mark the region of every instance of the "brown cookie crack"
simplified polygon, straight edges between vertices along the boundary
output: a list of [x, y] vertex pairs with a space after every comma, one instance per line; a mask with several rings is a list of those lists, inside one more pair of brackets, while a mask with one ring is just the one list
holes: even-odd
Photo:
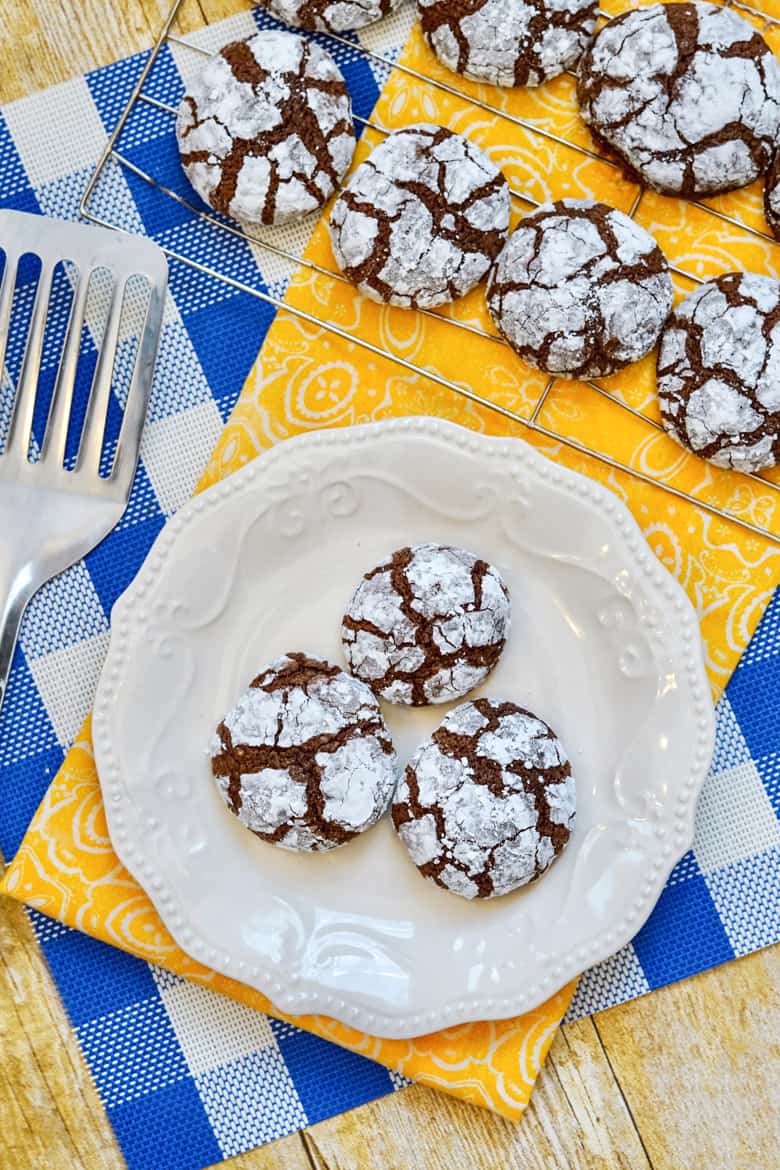
[[[525, 28], [522, 43], [518, 44], [516, 57], [513, 64], [513, 85], [517, 87], [538, 84], [540, 80], [553, 76], [572, 62], [562, 60], [554, 71], [543, 59], [542, 50], [545, 34], [551, 28], [569, 30], [584, 40], [591, 33], [595, 23], [597, 7], [595, 3], [579, 9], [559, 8], [545, 0], [524, 0], [525, 6], [535, 9]], [[436, 35], [444, 28], [450, 33], [458, 48], [457, 63], [454, 67], [457, 72], [466, 76], [475, 75], [469, 70], [470, 57], [475, 45], [464, 31], [461, 22], [464, 18], [476, 15], [486, 7], [487, 0], [437, 0], [432, 4], [419, 3], [418, 8], [424, 37], [437, 56]], [[493, 80], [485, 70], [485, 80]]]
[[[288, 771], [293, 781], [305, 787], [307, 810], [304, 817], [281, 823], [271, 834], [251, 829], [258, 837], [271, 843], [282, 841], [288, 833], [303, 826], [326, 841], [339, 846], [358, 834], [324, 817], [325, 800], [321, 787], [324, 771], [316, 756], [333, 753], [355, 737], [373, 736], [386, 756], [393, 753], [393, 746], [378, 707], [373, 718], [355, 720], [337, 731], [314, 735], [301, 744], [281, 746], [279, 740], [284, 730], [284, 707], [279, 713], [274, 743], [254, 745], [235, 743], [224, 720], [216, 728], [222, 751], [212, 757], [213, 776], [228, 778], [227, 799], [232, 812], [238, 817], [242, 807], [241, 786], [242, 776], [268, 769]], [[285, 691], [285, 700], [291, 691], [300, 688], [307, 696], [312, 683], [325, 678], [332, 678], [342, 673], [340, 668], [298, 652], [291, 652], [286, 656], [290, 661], [278, 670], [271, 669], [258, 676], [249, 686], [270, 693]]]
[[780, 150], [776, 150], [773, 155], [771, 163], [765, 179], [764, 194], [764, 211], [767, 222], [772, 232], [776, 238], [780, 239]]
[[[368, 633], [385, 642], [390, 641], [396, 649], [420, 649], [424, 656], [423, 662], [413, 670], [404, 670], [392, 663], [381, 678], [364, 680], [379, 694], [383, 694], [393, 683], [408, 684], [411, 689], [411, 706], [429, 705], [431, 699], [426, 695], [425, 686], [435, 675], [464, 663], [488, 673], [496, 666], [505, 645], [505, 637], [480, 647], [464, 645], [446, 653], [436, 643], [434, 637], [440, 621], [445, 621], [448, 615], [430, 621], [414, 607], [415, 593], [405, 571], [414, 557], [414, 549], [408, 546], [396, 551], [388, 562], [378, 566], [364, 576], [367, 581], [389, 572], [393, 590], [399, 597], [401, 611], [412, 626], [414, 633], [412, 642], [398, 641], [393, 631], [385, 632], [364, 618], [356, 619], [348, 613], [344, 616], [342, 624], [343, 631]], [[482, 609], [483, 581], [491, 571], [491, 566], [483, 560], [476, 560], [471, 572], [474, 589], [474, 602], [463, 608], [466, 613], [474, 613]]]
[[[771, 281], [776, 286], [775, 305], [767, 311], [750, 292], [750, 281], [771, 279], [741, 273], [730, 273], [717, 278], [701, 286], [674, 311], [669, 319], [661, 346], [657, 372], [662, 418], [667, 429], [677, 440], [701, 457], [730, 467], [729, 452], [741, 446], [751, 447], [762, 439], [769, 438], [771, 455], [763, 465], [772, 467], [780, 458], [780, 410], [768, 408], [758, 397], [758, 386], [772, 384], [772, 374], [769, 369], [778, 339], [772, 336], [780, 320], [780, 283]], [[756, 428], [738, 433], [715, 434], [710, 442], [700, 445], [691, 436], [688, 408], [692, 395], [703, 387], [717, 382], [728, 387], [745, 400], [762, 421]], [[730, 364], [706, 360], [706, 353], [719, 348], [707, 343], [707, 334], [718, 320], [722, 320], [745, 306], [753, 308], [760, 320], [760, 330], [764, 343], [763, 354], [757, 369], [750, 355], [744, 361], [750, 371], [751, 384]], [[684, 337], [684, 363], [680, 361], [665, 339], [681, 332]], [[704, 307], [709, 299], [718, 292], [726, 302], [720, 313], [704, 315]], [[733, 363], [739, 359], [738, 349], [732, 346], [727, 355]]]
[[[386, 266], [393, 255], [393, 225], [400, 220], [406, 209], [402, 205], [392, 215], [365, 195], [360, 187], [367, 186], [366, 176], [373, 173], [379, 186], [386, 181], [425, 209], [429, 218], [425, 229], [430, 235], [429, 252], [437, 240], [447, 240], [461, 256], [454, 270], [441, 280], [450, 301], [468, 291], [459, 287], [458, 278], [465, 263], [475, 255], [486, 258], [486, 266], [498, 256], [506, 238], [506, 227], [479, 228], [470, 221], [468, 213], [477, 204], [507, 189], [506, 178], [498, 171], [473, 188], [459, 202], [447, 191], [447, 169], [453, 162], [433, 159], [433, 152], [443, 141], [461, 137], [444, 127], [415, 126], [396, 134], [413, 134], [419, 140], [415, 145], [415, 155], [424, 166], [435, 161], [435, 187], [422, 180], [400, 179], [382, 172], [371, 155], [361, 164], [348, 187], [342, 192], [336, 205], [337, 213], [331, 220], [331, 230], [337, 242], [345, 228], [337, 221], [341, 207], [374, 221], [376, 229], [368, 254], [359, 263], [351, 264], [339, 258], [340, 266], [345, 276], [358, 287], [371, 289], [381, 301], [389, 302], [399, 294], [384, 274]], [[425, 307], [427, 295], [440, 290], [423, 287], [417, 292], [402, 294], [412, 307]], [[393, 135], [378, 149], [392, 148]]]
[[[327, 17], [328, 10], [334, 6], [334, 0], [303, 0], [296, 10], [294, 22], [294, 26], [309, 31], [323, 31], [339, 34], [351, 29], [357, 29], [382, 19], [394, 9], [394, 0], [373, 0], [367, 3], [362, 3], [358, 0], [346, 0], [350, 8], [355, 10], [358, 19], [350, 21], [348, 25], [343, 22], [337, 26]], [[274, 4], [273, 0], [262, 0], [264, 6], [276, 15], [278, 19], [285, 20], [286, 5]]]
[[[563, 371], [551, 370], [550, 357], [552, 347], [570, 334], [562, 329], [548, 331], [540, 343], [523, 343], [508, 327], [505, 315], [505, 300], [508, 295], [543, 285], [553, 300], [555, 290], [545, 283], [546, 273], [539, 259], [547, 230], [568, 232], [572, 223], [582, 219], [595, 225], [612, 267], [604, 270], [605, 254], [597, 254], [583, 261], [571, 277], [564, 278], [563, 282], [584, 277], [590, 281], [594, 289], [616, 283], [642, 284], [646, 292], [659, 307], [658, 332], [671, 302], [671, 285], [668, 281], [668, 262], [657, 243], [632, 263], [622, 260], [619, 254], [620, 245], [613, 226], [616, 210], [604, 204], [561, 200], [524, 218], [516, 231], [533, 235], [533, 258], [527, 266], [528, 277], [503, 276], [504, 269], [510, 270], [511, 260], [496, 265], [490, 280], [487, 296], [490, 312], [502, 335], [521, 357], [533, 365], [579, 379], [615, 372], [642, 356], [641, 352], [626, 357], [625, 351], [630, 338], [611, 334], [597, 295], [589, 296], [582, 305], [585, 321], [583, 330], [575, 335], [582, 341], [582, 360]], [[653, 277], [666, 277], [664, 284], [669, 299], [660, 288], [657, 295], [651, 284]]]
[[[764, 38], [744, 20], [732, 14], [744, 27], [744, 38], [726, 46], [710, 42], [701, 21], [708, 17], [709, 4], [675, 3], [621, 13], [607, 23], [581, 59], [577, 82], [577, 96], [583, 116], [598, 147], [618, 162], [630, 180], [648, 184], [661, 192], [691, 198], [743, 186], [767, 167], [773, 136], [771, 132], [757, 133], [749, 123], [752, 101], [743, 93], [740, 102], [740, 118], [723, 124], [704, 136], [691, 138], [684, 116], [689, 109], [694, 113], [694, 99], [683, 90], [695, 73], [698, 56], [717, 55], [724, 63], [724, 84], [730, 85], [726, 62], [740, 58], [752, 62], [764, 101], [777, 103], [780, 96], [776, 62]], [[616, 38], [609, 51], [608, 62], [617, 60], [629, 38], [634, 44], [652, 24], [661, 8], [675, 43], [677, 56], [674, 67], [666, 73], [660, 66], [645, 79], [643, 67], [639, 67], [646, 86], [654, 86], [645, 102], [621, 100], [634, 81], [612, 73], [600, 54], [607, 40], [622, 29], [626, 35]], [[739, 142], [748, 150], [754, 174], [729, 177], [728, 168], [721, 167], [718, 176], [711, 181], [696, 176], [694, 167], [708, 149]], [[656, 142], [651, 148], [638, 129], [646, 121], [649, 110], [660, 125], [667, 119], [683, 143], [663, 150]], [[626, 111], [620, 115], [605, 115], [603, 97], [612, 91], [621, 98], [615, 107]], [[674, 166], [674, 179], [666, 179], [648, 169], [659, 165]], [[629, 142], [627, 136], [634, 127], [637, 140]]]
[[[481, 698], [471, 703], [485, 720], [486, 724], [474, 733], [456, 733], [442, 726], [433, 733], [431, 740], [443, 755], [462, 762], [470, 769], [470, 776], [464, 777], [463, 784], [473, 783], [487, 787], [496, 798], [507, 798], [517, 790], [504, 781], [502, 772], [508, 772], [521, 778], [523, 790], [532, 797], [537, 819], [533, 830], [551, 842], [556, 857], [570, 838], [569, 826], [551, 820], [546, 790], [549, 786], [564, 783], [572, 775], [570, 762], [548, 767], [526, 766], [527, 761], [520, 758], [503, 767], [498, 761], [478, 753], [479, 740], [484, 734], [497, 731], [502, 717], [520, 714], [543, 723], [537, 716], [516, 704]], [[444, 810], [438, 803], [426, 804], [422, 802], [414, 764], [409, 764], [404, 772], [409, 794], [408, 800], [396, 800], [392, 807], [392, 819], [397, 832], [406, 824], [430, 816], [434, 820], [438, 838], [444, 846], [441, 856], [417, 866], [421, 873], [444, 889], [450, 888], [441, 874], [448, 866], [458, 870], [476, 885], [478, 898], [489, 898], [494, 892], [495, 851], [532, 829], [521, 828], [490, 849], [481, 871], [473, 874], [452, 854], [457, 842], [448, 839]], [[545, 723], [545, 739], [556, 744], [558, 738]], [[537, 879], [546, 867], [537, 861], [532, 881]]]
[[[348, 91], [343, 79], [318, 78], [306, 74], [311, 55], [311, 45], [303, 40], [300, 61], [297, 70], [270, 71], [259, 65], [247, 40], [229, 43], [220, 50], [236, 81], [256, 89], [272, 77], [288, 88], [288, 95], [279, 105], [279, 118], [275, 126], [250, 138], [237, 137], [231, 129], [211, 114], [201, 118], [197, 102], [188, 94], [184, 100], [191, 113], [192, 122], [181, 132], [181, 161], [185, 168], [198, 162], [219, 166], [220, 180], [208, 196], [211, 207], [228, 217], [242, 168], [249, 157], [266, 158], [270, 166], [270, 178], [261, 215], [262, 224], [271, 224], [275, 221], [277, 196], [281, 178], [278, 161], [270, 155], [272, 150], [296, 134], [316, 161], [317, 171], [311, 176], [299, 170], [291, 170], [284, 180], [297, 179], [318, 206], [324, 205], [328, 193], [321, 190], [316, 178], [321, 173], [328, 177], [331, 191], [338, 186], [340, 176], [329, 149], [332, 140], [342, 135], [354, 135], [351, 118], [342, 118], [325, 134], [310, 99], [310, 94], [318, 92], [328, 94], [336, 100], [343, 98], [349, 102]], [[233, 141], [225, 158], [217, 159], [206, 150], [186, 151], [186, 139], [207, 121], [217, 121]]]

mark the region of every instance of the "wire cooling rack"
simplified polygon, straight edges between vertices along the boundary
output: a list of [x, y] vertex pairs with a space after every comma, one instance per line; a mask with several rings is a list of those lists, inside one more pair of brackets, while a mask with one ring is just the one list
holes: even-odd
[[[285, 301], [266, 288], [258, 288], [169, 247], [162, 246], [168, 257], [215, 279], [382, 358], [387, 359], [407, 371], [506, 418], [538, 436], [596, 460], [610, 468], [663, 491], [780, 546], [780, 531], [754, 523], [707, 498], [702, 489], [693, 494], [663, 481], [600, 450], [543, 425], [539, 418], [551, 392], [560, 379], [552, 376], [542, 388], [528, 415], [523, 415], [430, 368], [422, 368], [394, 351]], [[166, 185], [161, 178], [140, 168], [119, 149], [120, 140], [139, 102], [175, 119], [178, 107], [147, 88], [161, 50], [167, 45], [206, 57], [211, 51], [176, 30], [186, 0], [175, 0], [170, 12], [84, 193], [79, 211], [84, 218], [104, 226], [120, 228], [125, 226], [93, 211], [92, 206], [98, 186], [109, 164], [117, 164], [151, 187], [188, 208], [207, 229], [238, 238], [290, 265], [301, 266], [333, 280], [347, 283], [341, 272], [306, 259], [274, 240], [273, 228], [260, 235], [211, 213]], [[398, 70], [402, 74], [470, 104], [480, 114], [504, 121], [531, 135], [619, 171], [616, 163], [601, 153], [556, 134], [547, 127], [501, 109], [458, 89], [456, 74], [450, 82], [423, 73], [361, 44], [356, 38], [319, 32], [316, 39], [364, 57], [378, 71]], [[704, 202], [690, 201], [697, 208], [748, 237], [754, 237], [780, 250], [780, 242], [768, 233]], [[661, 424], [595, 381], [583, 382], [612, 405], [615, 411], [627, 412], [647, 427], [666, 435]], [[505, 347], [504, 339], [465, 321], [430, 310], [400, 310], [434, 317], [455, 329]], [[750, 475], [713, 469], [714, 474], [742, 482], [746, 479], [775, 496], [780, 492], [780, 484], [765, 474]], [[730, 0], [728, 6], [760, 21], [760, 31], [780, 26], [779, 22], [740, 0]], [[510, 183], [511, 198], [523, 209], [533, 209], [541, 202]], [[375, 121], [354, 115], [355, 122], [381, 136], [392, 132]], [[670, 263], [671, 273], [695, 285], [703, 282], [699, 275]], [[647, 191], [641, 186], [626, 214], [635, 216]]]

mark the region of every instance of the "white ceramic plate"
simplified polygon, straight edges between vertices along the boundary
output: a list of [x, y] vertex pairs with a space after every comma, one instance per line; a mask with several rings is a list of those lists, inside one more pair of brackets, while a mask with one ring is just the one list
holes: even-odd
[[[177, 942], [194, 957], [261, 990], [286, 1012], [321, 1012], [380, 1036], [405, 1037], [469, 1020], [505, 1017], [532, 1008], [577, 973], [621, 947], [646, 920], [673, 865], [691, 842], [695, 800], [711, 757], [715, 727], [695, 615], [682, 590], [654, 558], [626, 507], [608, 490], [545, 459], [521, 440], [487, 438], [440, 421], [416, 419], [311, 434], [282, 444], [185, 506], [162, 531], [138, 577], [114, 608], [110, 648], [95, 707], [94, 739], [111, 836], [119, 857], [147, 891]], [[325, 855], [295, 855], [257, 840], [224, 807], [211, 780], [207, 744], [219, 719], [263, 664], [285, 650], [302, 649], [340, 662], [339, 621], [351, 590], [364, 571], [399, 545], [428, 540], [461, 544], [498, 565], [513, 595], [513, 630], [501, 663], [479, 693], [515, 700], [540, 714], [559, 732], [571, 756], [578, 787], [578, 815], [566, 852], [540, 882], [489, 903], [464, 901], [421, 879], [386, 820], [347, 846]], [[403, 760], [447, 710], [385, 708]]]

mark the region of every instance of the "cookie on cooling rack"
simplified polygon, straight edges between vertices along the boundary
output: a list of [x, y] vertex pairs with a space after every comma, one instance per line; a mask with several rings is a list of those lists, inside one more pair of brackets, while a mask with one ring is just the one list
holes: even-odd
[[766, 167], [780, 129], [780, 67], [760, 32], [733, 11], [706, 3], [655, 4], [619, 15], [606, 24], [580, 62], [577, 91], [582, 115], [597, 140], [617, 155], [630, 175], [662, 193], [692, 198], [736, 189], [752, 182]]
[[379, 21], [397, 8], [402, 0], [259, 0], [263, 7], [279, 20], [290, 26], [307, 30], [340, 33], [357, 30]]
[[451, 711], [430, 738], [416, 751], [399, 785], [392, 806], [393, 823], [400, 838], [422, 875], [441, 887], [467, 898], [489, 898], [506, 894], [538, 878], [560, 854], [569, 839], [575, 818], [576, 792], [570, 763], [557, 736], [543, 720], [513, 703], [482, 698], [463, 704]]
[[463, 696], [487, 678], [503, 651], [510, 624], [510, 595], [497, 569], [464, 549], [432, 543], [403, 547], [363, 576], [349, 603], [342, 623], [342, 641], [351, 672], [370, 685], [379, 696], [391, 702], [416, 706], [446, 702]]
[[717, 466], [753, 473], [780, 463], [780, 281], [753, 273], [732, 273], [704, 283], [675, 308], [663, 333], [658, 358], [658, 389], [663, 423], [670, 435], [683, 446]]
[[526, 362], [551, 374], [583, 379], [607, 375], [644, 356], [655, 345], [672, 304], [672, 287], [666, 259], [652, 236], [624, 214], [604, 204], [592, 201], [568, 199], [544, 206], [523, 219], [510, 237], [491, 274], [486, 295], [489, 311], [500, 332]]
[[573, 67], [596, 31], [597, 0], [466, 0], [417, 0], [424, 37], [441, 62], [448, 68], [468, 78], [504, 87], [536, 86]]
[[773, 156], [765, 178], [764, 197], [764, 211], [767, 222], [773, 234], [780, 240], [780, 150], [776, 150]]
[[372, 826], [388, 808], [397, 780], [397, 758], [375, 696], [366, 684], [328, 663], [294, 651], [275, 660], [256, 678], [220, 724], [211, 746], [212, 770], [225, 805], [259, 838], [289, 850], [313, 852], [332, 850]]
[[373, 300], [405, 307], [430, 308], [465, 295], [485, 276], [507, 237], [509, 221], [509, 188], [505, 177], [483, 152], [468, 139], [441, 126], [421, 124], [395, 131], [379, 144], [353, 174], [348, 185], [335, 202], [330, 219], [330, 233], [336, 261], [348, 279]]
[[181, 102], [177, 120], [177, 136], [183, 167], [195, 191], [216, 211], [251, 224], [277, 224], [297, 220], [321, 208], [335, 190], [352, 159], [355, 143], [350, 100], [344, 80], [333, 59], [321, 46], [290, 33], [268, 30], [225, 46], [206, 62]]

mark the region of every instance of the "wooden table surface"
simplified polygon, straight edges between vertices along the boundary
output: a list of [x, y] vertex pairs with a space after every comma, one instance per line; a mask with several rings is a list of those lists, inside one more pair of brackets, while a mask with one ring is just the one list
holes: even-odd
[[[232, 1160], [235, 1170], [513, 1170], [651, 1170], [780, 1170], [780, 947], [775, 947], [561, 1029], [523, 1121], [516, 1125], [422, 1087], [413, 1087]], [[118, 1170], [122, 1158], [22, 908], [6, 898], [0, 901], [0, 1170]], [[0, 102], [7, 102], [153, 44], [171, 0], [0, 0]], [[192, 28], [244, 8], [244, 0], [190, 0], [183, 17]]]

